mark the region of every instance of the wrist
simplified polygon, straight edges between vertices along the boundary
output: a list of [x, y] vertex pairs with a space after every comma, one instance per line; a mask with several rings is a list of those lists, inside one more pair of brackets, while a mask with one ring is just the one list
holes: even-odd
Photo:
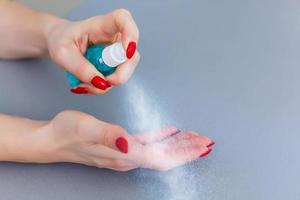
[[47, 162], [47, 155], [50, 151], [50, 145], [46, 144], [47, 137], [48, 121], [38, 121], [22, 118], [18, 118], [10, 121], [10, 125], [15, 123], [16, 128], [12, 128], [12, 125], [1, 130], [0, 153], [0, 161], [21, 162], [29, 162], [42, 163]]

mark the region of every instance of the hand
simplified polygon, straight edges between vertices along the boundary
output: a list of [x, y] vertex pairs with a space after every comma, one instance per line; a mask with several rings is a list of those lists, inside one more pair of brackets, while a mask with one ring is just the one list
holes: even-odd
[[70, 162], [77, 163], [120, 171], [125, 171], [141, 167], [146, 168], [160, 170], [167, 170], [194, 160], [200, 157], [208, 154], [211, 150], [210, 148], [214, 143], [208, 138], [191, 131], [187, 132], [180, 132], [176, 127], [170, 127], [154, 132], [135, 135], [130, 135], [121, 127], [103, 122], [87, 114], [75, 111], [64, 111], [56, 116], [53, 120], [49, 122], [40, 129], [39, 137], [44, 138], [42, 144], [47, 149], [40, 152], [48, 152], [47, 155], [43, 154], [44, 162]]
[[[65, 20], [59, 20], [50, 27], [46, 35], [47, 44], [49, 53], [54, 62], [79, 78], [83, 82], [77, 87], [70, 90], [74, 93], [83, 94], [88, 94], [101, 95], [108, 91], [114, 86], [124, 84], [131, 76], [139, 62], [140, 56], [136, 49], [139, 35], [139, 31], [129, 11], [123, 9], [119, 9], [105, 15], [93, 17], [82, 21], [72, 22]], [[83, 56], [89, 44], [104, 43], [112, 43], [117, 41], [121, 41], [126, 52], [128, 61], [120, 65], [114, 73], [108, 77], [104, 77], [101, 73], [97, 71], [95, 67]]]

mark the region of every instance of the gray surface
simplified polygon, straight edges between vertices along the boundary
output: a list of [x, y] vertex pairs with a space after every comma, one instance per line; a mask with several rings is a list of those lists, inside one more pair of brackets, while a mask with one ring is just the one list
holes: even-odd
[[[299, 179], [300, 125], [300, 102], [299, 85], [300, 47], [299, 43], [300, 31], [299, 3], [295, 0], [215, 1], [176, 1], [172, 0], [158, 1], [106, 1], [92, 0], [75, 10], [69, 17], [73, 19], [79, 19], [106, 12], [118, 7], [125, 7], [131, 10], [140, 27], [141, 37], [139, 49], [142, 54], [142, 59], [135, 77], [160, 99], [160, 104], [173, 120], [174, 124], [205, 133], [216, 141], [214, 152], [211, 156], [167, 173], [161, 173], [144, 170], [137, 170], [127, 173], [122, 173], [70, 164], [36, 165], [0, 164], [0, 189], [1, 199], [74, 199], [120, 199], [124, 200], [145, 199], [226, 199], [230, 200], [235, 199], [286, 199], [293, 200], [300, 199]], [[131, 108], [124, 99], [124, 87], [119, 88], [102, 97], [75, 97], [68, 93], [64, 72], [46, 60], [16, 62], [0, 62], [1, 77], [0, 84], [1, 98], [0, 111], [42, 119], [51, 117], [61, 110], [72, 108], [90, 113], [104, 120], [121, 124], [130, 130], [125, 117]], [[175, 174], [179, 180], [167, 181]]]
[[32, 8], [40, 11], [44, 11], [55, 14], [56, 15], [62, 16], [78, 5], [84, 1], [85, 0], [42, 0], [44, 1], [36, 0], [15, 0]]

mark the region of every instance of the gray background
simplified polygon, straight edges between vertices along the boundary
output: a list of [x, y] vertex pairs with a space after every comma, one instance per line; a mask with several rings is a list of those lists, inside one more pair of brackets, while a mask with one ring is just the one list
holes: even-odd
[[42, 11], [46, 11], [50, 13], [55, 14], [60, 16], [63, 15], [69, 11], [73, 8], [79, 5], [85, 1], [86, 0], [41, 0], [15, 0], [32, 8]]
[[[216, 141], [214, 152], [205, 159], [198, 160], [189, 165], [164, 173], [142, 170], [136, 170], [124, 173], [72, 164], [56, 164], [44, 165], [0, 163], [0, 191], [1, 199], [120, 199], [124, 200], [143, 199], [244, 199], [300, 199], [299, 179], [300, 121], [299, 67], [300, 63], [300, 3], [295, 0], [262, 0], [248, 1], [230, 0], [200, 1], [192, 0], [178, 1], [172, 0], [132, 1], [106, 1], [92, 0], [80, 6], [67, 16], [71, 19], [80, 19], [107, 12], [115, 8], [126, 7], [132, 12], [140, 28], [141, 36], [139, 48], [142, 55], [142, 59], [134, 77], [151, 95], [153, 104], [162, 108], [172, 120], [173, 124], [202, 132]], [[64, 109], [75, 109], [90, 113], [101, 119], [122, 125], [128, 129], [133, 130], [126, 118], [130, 116], [131, 105], [126, 103], [126, 87], [130, 88], [131, 80], [126, 86], [118, 88], [106, 95], [99, 97], [91, 97], [75, 96], [69, 93], [65, 78], [65, 73], [48, 60], [26, 60], [22, 61], [0, 61], [1, 74], [0, 85], [1, 96], [0, 111], [40, 119], [48, 119]]]

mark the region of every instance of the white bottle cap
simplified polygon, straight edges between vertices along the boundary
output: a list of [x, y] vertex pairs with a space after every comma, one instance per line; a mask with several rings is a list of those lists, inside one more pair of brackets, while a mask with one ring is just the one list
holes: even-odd
[[122, 63], [126, 61], [126, 54], [121, 43], [119, 42], [118, 42], [104, 48], [102, 52], [102, 58], [105, 64], [111, 67], [115, 67]]

